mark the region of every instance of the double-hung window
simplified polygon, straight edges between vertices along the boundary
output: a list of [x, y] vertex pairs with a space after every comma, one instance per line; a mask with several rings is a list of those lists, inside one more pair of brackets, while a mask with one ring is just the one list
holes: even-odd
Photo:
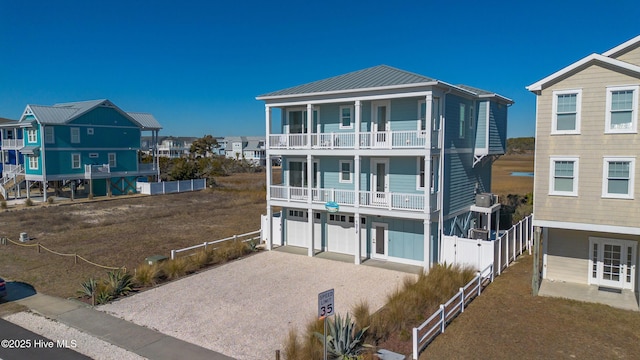
[[578, 89], [576, 90], [569, 90], [553, 91], [553, 103], [552, 134], [580, 134], [581, 108], [581, 99], [582, 91]]
[[80, 169], [81, 167], [81, 158], [80, 154], [76, 153], [72, 154], [71, 153], [71, 157], [72, 169]]
[[28, 160], [29, 165], [29, 169], [34, 170], [38, 170], [38, 157], [34, 156], [28, 156], [29, 162]]
[[465, 130], [466, 112], [466, 108], [465, 104], [461, 103], [460, 105], [459, 103], [459, 138], [464, 140], [465, 136]]
[[633, 191], [634, 187], [635, 158], [629, 157], [605, 157], [603, 164], [603, 179], [602, 196], [606, 198], [612, 198], [633, 199], [634, 195]]
[[352, 129], [353, 127], [353, 122], [354, 106], [348, 105], [344, 105], [346, 106], [340, 106], [340, 123], [339, 128], [342, 129]]
[[117, 165], [116, 157], [116, 153], [108, 153], [108, 163], [110, 168], [115, 168]]
[[80, 128], [75, 127], [71, 127], [70, 130], [70, 142], [73, 143], [80, 143]]
[[36, 129], [28, 129], [27, 132], [27, 139], [28, 143], [36, 143], [37, 141], [37, 133]]
[[607, 87], [606, 112], [606, 124], [605, 133], [635, 133], [637, 130], [638, 104], [638, 99], [639, 85], [633, 86], [625, 86]]
[[352, 183], [352, 161], [344, 160], [340, 160], [339, 163], [340, 170], [339, 181], [341, 183]]
[[50, 144], [54, 143], [54, 128], [49, 126], [44, 128], [44, 142], [48, 144]]
[[578, 157], [551, 157], [550, 166], [550, 183], [549, 194], [553, 195], [578, 196]]

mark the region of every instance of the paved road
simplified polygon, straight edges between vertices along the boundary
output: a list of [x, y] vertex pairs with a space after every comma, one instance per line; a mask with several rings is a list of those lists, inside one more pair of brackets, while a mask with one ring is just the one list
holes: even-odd
[[[7, 321], [0, 319], [0, 360], [23, 360], [41, 359], [56, 360], [84, 360], [90, 358], [71, 350], [74, 344], [71, 339], [58, 339], [50, 340]], [[64, 347], [63, 341], [66, 341], [67, 348]]]

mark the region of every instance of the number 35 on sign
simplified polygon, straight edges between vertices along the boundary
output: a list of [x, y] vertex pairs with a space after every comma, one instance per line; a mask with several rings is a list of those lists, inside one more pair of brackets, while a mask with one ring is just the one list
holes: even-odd
[[334, 288], [329, 290], [325, 291], [318, 294], [318, 317], [321, 319], [325, 317], [334, 315]]

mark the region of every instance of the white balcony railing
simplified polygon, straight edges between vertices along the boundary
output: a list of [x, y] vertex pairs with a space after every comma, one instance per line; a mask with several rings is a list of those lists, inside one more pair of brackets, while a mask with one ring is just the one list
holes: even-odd
[[[391, 149], [414, 148], [425, 148], [427, 137], [425, 131], [412, 130], [414, 131], [392, 131], [370, 132], [360, 132], [358, 141], [360, 149]], [[355, 148], [356, 142], [356, 134], [353, 132], [338, 132], [334, 133], [315, 133], [311, 134], [311, 148], [316, 149], [351, 149]], [[269, 146], [273, 149], [292, 149], [307, 148], [307, 134], [273, 134], [269, 136]], [[441, 148], [441, 133], [438, 129], [431, 132], [431, 148]]]
[[109, 164], [102, 164], [100, 165], [84, 165], [85, 171], [85, 177], [89, 178], [98, 177], [104, 176], [109, 174], [110, 173], [110, 169]]
[[24, 147], [24, 139], [3, 139], [1, 145], [3, 149], [10, 149], [8, 148], [18, 149]]
[[[359, 205], [363, 207], [382, 208], [393, 210], [424, 211], [425, 207], [425, 198], [424, 194], [413, 194], [389, 192], [359, 191]], [[314, 188], [312, 191], [312, 203], [325, 203], [329, 201], [333, 201], [341, 205], [351, 206], [355, 205], [356, 191], [352, 190], [329, 189], [325, 188], [320, 189]], [[282, 200], [294, 202], [308, 202], [308, 188], [304, 187], [292, 187], [281, 185], [272, 185], [270, 188], [272, 200]], [[440, 205], [438, 199], [438, 193], [434, 193], [430, 195], [431, 209], [435, 211], [440, 209]]]

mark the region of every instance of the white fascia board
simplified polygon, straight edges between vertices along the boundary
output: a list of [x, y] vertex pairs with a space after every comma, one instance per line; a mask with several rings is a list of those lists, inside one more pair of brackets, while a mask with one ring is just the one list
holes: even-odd
[[600, 62], [631, 71], [640, 74], [640, 66], [635, 65], [594, 53], [556, 72], [533, 84], [526, 87], [526, 89], [532, 92], [537, 92], [541, 91], [543, 86], [557, 78], [581, 67], [591, 62]]
[[617, 53], [629, 47], [634, 45], [639, 42], [640, 42], [640, 35], [637, 36], [611, 49], [603, 53], [602, 55], [608, 57]]
[[430, 91], [421, 91], [419, 92], [402, 93], [392, 94], [384, 94], [378, 95], [350, 97], [340, 98], [336, 98], [317, 100], [300, 100], [294, 101], [273, 103], [269, 103], [268, 106], [273, 108], [295, 106], [303, 106], [309, 104], [314, 104], [339, 103], [354, 102], [357, 100], [379, 100], [397, 98], [403, 98], [421, 96], [426, 96], [432, 92]]
[[482, 99], [491, 98], [496, 98], [505, 102], [509, 104], [511, 104], [515, 103], [513, 100], [503, 96], [496, 93], [492, 93], [494, 94], [489, 94], [479, 95], [478, 97]]
[[619, 226], [605, 225], [582, 223], [563, 222], [559, 221], [541, 220], [536, 220], [534, 217], [533, 226], [537, 226], [549, 228], [554, 228], [574, 230], [585, 231], [601, 232], [636, 235], [640, 235], [640, 227], [631, 227]]
[[436, 85], [440, 82], [436, 81], [430, 81], [432, 82], [416, 83], [408, 84], [377, 87], [368, 88], [350, 89], [340, 90], [321, 92], [307, 93], [291, 94], [282, 95], [266, 96], [260, 96], [256, 97], [256, 100], [272, 100], [292, 98], [301, 97], [312, 97], [314, 96], [325, 95], [344, 94], [357, 92], [376, 91], [384, 90], [401, 89], [415, 87], [431, 86]]

